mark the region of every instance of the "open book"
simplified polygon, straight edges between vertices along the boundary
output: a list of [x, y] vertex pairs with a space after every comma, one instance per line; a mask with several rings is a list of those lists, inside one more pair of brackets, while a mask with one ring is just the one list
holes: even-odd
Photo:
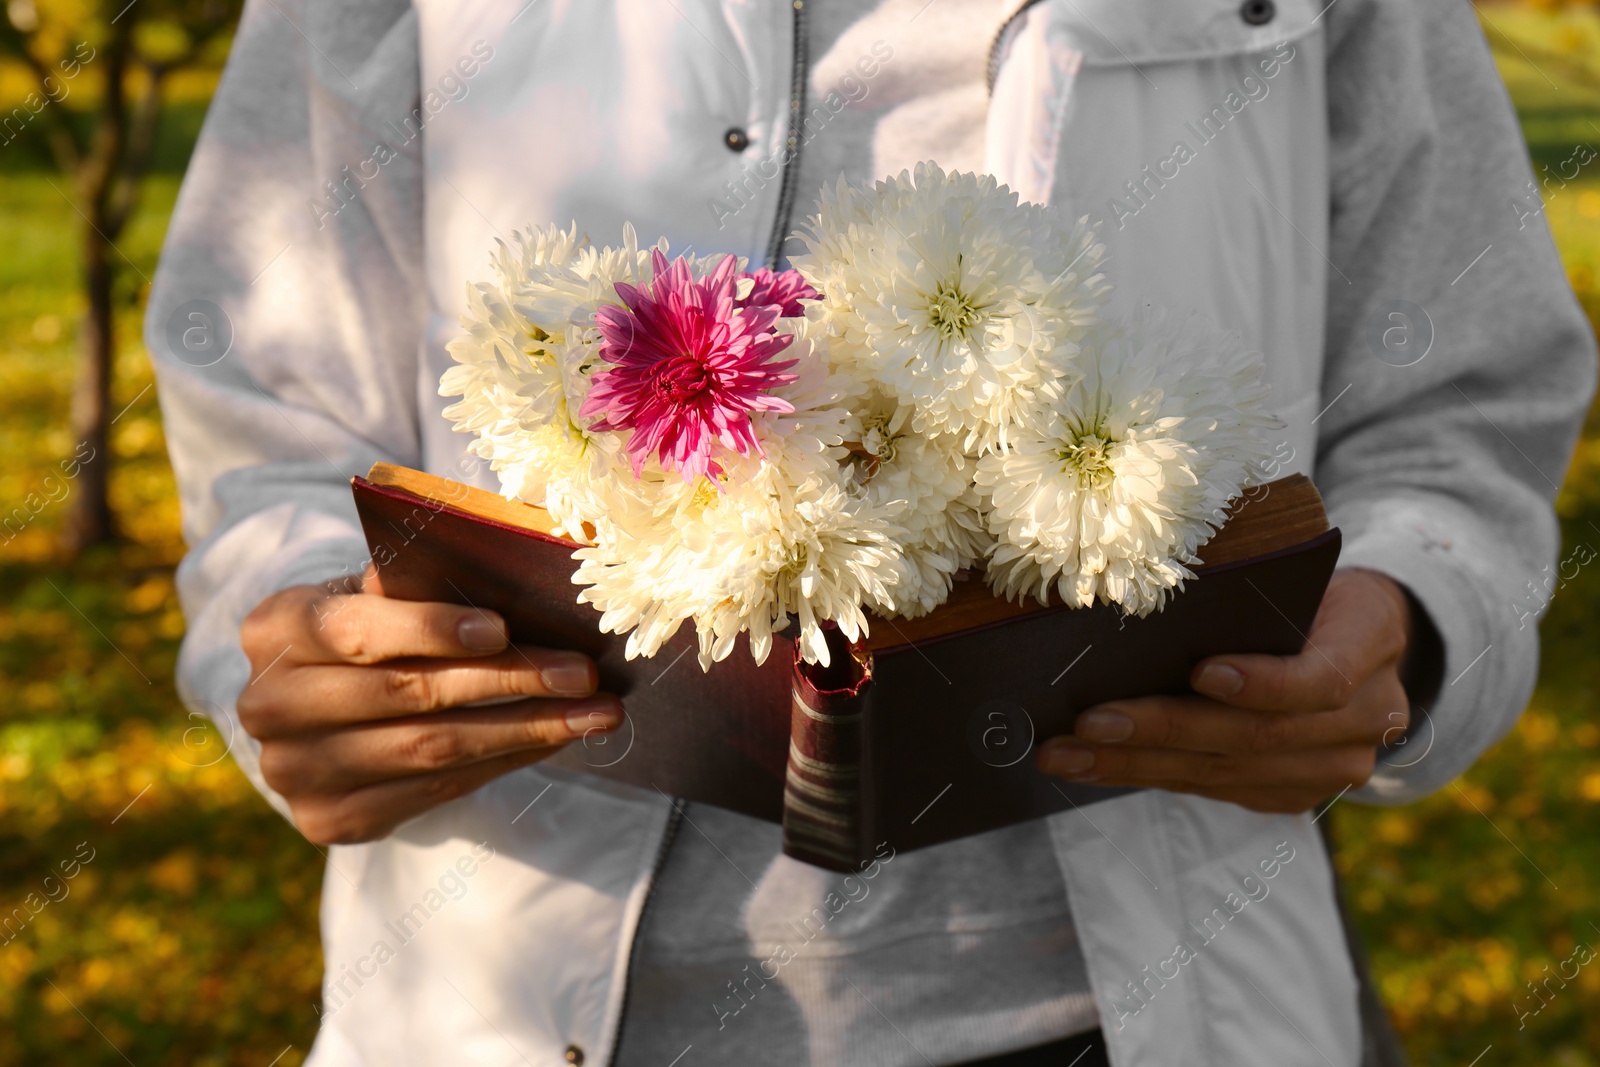
[[1198, 575], [1160, 611], [1140, 620], [1103, 605], [1085, 609], [1000, 599], [975, 575], [957, 583], [947, 603], [918, 620], [872, 619], [869, 637], [853, 647], [834, 632], [830, 667], [803, 664], [790, 641], [778, 639], [764, 665], [755, 665], [743, 637], [728, 658], [702, 673], [693, 628], [685, 626], [653, 659], [624, 659], [625, 635], [602, 634], [596, 609], [576, 601], [574, 542], [556, 537], [545, 510], [422, 472], [380, 464], [352, 485], [366, 536], [387, 596], [473, 605], [503, 614], [515, 642], [581, 650], [597, 660], [602, 689], [621, 696], [628, 716], [620, 730], [574, 743], [548, 762], [783, 824], [785, 852], [820, 866], [847, 871], [868, 860], [882, 841], [903, 852], [1054, 813], [1125, 792], [1041, 775], [1029, 755], [1037, 741], [1070, 731], [1077, 711], [1109, 699], [1188, 692], [1188, 675], [1197, 660], [1220, 653], [1294, 654], [1300, 651], [1337, 560], [1340, 543], [1311, 481], [1298, 474], [1251, 490], [1237, 502], [1227, 523], [1203, 549]]

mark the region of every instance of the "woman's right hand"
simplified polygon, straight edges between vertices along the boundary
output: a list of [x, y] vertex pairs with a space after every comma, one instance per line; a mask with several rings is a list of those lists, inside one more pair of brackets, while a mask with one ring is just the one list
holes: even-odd
[[[383, 837], [404, 821], [478, 788], [504, 773], [544, 759], [572, 740], [613, 729], [623, 721], [619, 699], [595, 692], [597, 673], [592, 661], [580, 653], [509, 645], [504, 620], [495, 613], [448, 604], [388, 600], [370, 568], [360, 592], [332, 592], [323, 585], [294, 586], [265, 599], [244, 621], [241, 638], [253, 675], [236, 702], [240, 723], [261, 745], [260, 768], [266, 783], [287, 799], [300, 832], [318, 844], [347, 844]], [[517, 697], [527, 698], [475, 708], [462, 705]]]

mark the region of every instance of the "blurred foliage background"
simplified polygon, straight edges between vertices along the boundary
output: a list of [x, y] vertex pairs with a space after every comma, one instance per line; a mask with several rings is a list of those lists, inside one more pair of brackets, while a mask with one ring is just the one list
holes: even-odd
[[[0, 502], [46, 501], [20, 532], [0, 530], [0, 920], [32, 896], [37, 913], [21, 932], [0, 929], [0, 1066], [50, 1064], [299, 1065], [315, 1032], [321, 961], [315, 929], [322, 857], [266, 806], [222, 752], [227, 740], [178, 705], [172, 685], [182, 625], [172, 574], [183, 549], [150, 367], [140, 342], [141, 314], [165, 225], [223, 55], [167, 77], [148, 179], [117, 246], [124, 259], [114, 291], [118, 356], [111, 376], [110, 496], [122, 540], [67, 561], [58, 548], [66, 508], [49, 478], [75, 449], [69, 413], [84, 312], [73, 192], [36, 136], [0, 137]], [[1540, 686], [1518, 728], [1461, 780], [1420, 804], [1393, 810], [1338, 804], [1331, 812], [1351, 906], [1368, 940], [1379, 985], [1418, 1067], [1517, 1064], [1600, 1067], [1600, 959], [1536, 999], [1528, 983], [1540, 983], [1600, 948], [1600, 658], [1600, 568], [1583, 568], [1557, 591], [1542, 627], [1545, 649]], [[1480, 15], [1519, 113], [1569, 277], [1594, 322], [1600, 320], [1600, 160], [1572, 170], [1574, 150], [1600, 151], [1600, 17], [1589, 3], [1480, 5]], [[1593, 416], [1559, 499], [1567, 552], [1600, 549], [1600, 419]], [[32, 88], [21, 66], [0, 60], [0, 114], [9, 113]], [[57, 107], [86, 114], [96, 103], [96, 72], [89, 68]]]

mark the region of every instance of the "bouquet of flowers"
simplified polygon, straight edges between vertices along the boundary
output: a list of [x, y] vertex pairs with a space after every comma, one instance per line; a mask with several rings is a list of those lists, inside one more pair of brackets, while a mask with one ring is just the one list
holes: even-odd
[[863, 190], [841, 179], [800, 232], [807, 249], [787, 271], [754, 270], [732, 255], [669, 257], [665, 243], [641, 248], [630, 226], [617, 247], [598, 248], [555, 226], [518, 233], [494, 253], [495, 280], [469, 286], [469, 305], [440, 394], [461, 398], [444, 411], [498, 474], [505, 496], [547, 507], [562, 534], [581, 544], [574, 581], [607, 632], [628, 633], [627, 656], [652, 656], [687, 620], [696, 627], [702, 668], [726, 657], [743, 632], [758, 663], [770, 653], [773, 635], [795, 623], [806, 662], [828, 664], [827, 626], [854, 640], [866, 633], [869, 616], [916, 617], [944, 602], [959, 571], [982, 571], [998, 594], [1088, 606], [1103, 601], [1140, 616], [1164, 606], [1241, 489], [1264, 480], [1272, 426], [1260, 355], [1196, 319], [1147, 311], [1126, 322], [1105, 315], [1104, 249], [1084, 219], [1071, 224], [987, 177], [924, 165]]

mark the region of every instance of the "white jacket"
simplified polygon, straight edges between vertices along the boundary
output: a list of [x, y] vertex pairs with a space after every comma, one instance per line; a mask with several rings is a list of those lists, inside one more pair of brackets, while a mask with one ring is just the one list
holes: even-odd
[[[1284, 0], [1046, 0], [1016, 19], [1001, 44], [985, 139], [987, 166], [1028, 195], [1101, 219], [1119, 297], [1199, 309], [1266, 351], [1278, 409], [1288, 423], [1285, 470], [1313, 472], [1346, 539], [1343, 563], [1382, 569], [1409, 585], [1445, 637], [1444, 684], [1430, 715], [1349, 800], [1401, 802], [1448, 782], [1516, 721], [1536, 674], [1536, 633], [1517, 622], [1527, 583], [1555, 558], [1554, 494], [1592, 385], [1592, 342], [1553, 255], [1509, 108], [1466, 3]], [[321, 3], [251, 2], [181, 195], [150, 307], [148, 333], [192, 548], [179, 577], [191, 628], [179, 667], [183, 697], [226, 725], [239, 764], [279, 809], [231, 709], [250, 672], [238, 642], [238, 621], [271, 590], [359, 570], [366, 557], [346, 481], [380, 458], [491, 484], [442, 417], [437, 385], [467, 280], [484, 276], [491, 240], [530, 223], [577, 221], [598, 242], [614, 241], [625, 220], [682, 248], [733, 250], [760, 261], [799, 217], [780, 180], [794, 94], [798, 0], [355, 0]], [[322, 909], [329, 1009], [311, 1061], [315, 1065], [516, 1064], [608, 1063], [623, 1010], [630, 948], [669, 817], [664, 797], [537, 767], [512, 774], [371, 844], [331, 848]], [[1114, 1064], [1351, 1065], [1360, 1059], [1355, 987], [1322, 846], [1311, 821], [1151, 790], [1049, 820]], [[195, 308], [222, 308], [232, 347], [215, 363], [179, 343]], [[1426, 357], [1409, 366], [1381, 341], [1394, 300], [1421, 306], [1432, 326], [1411, 322]], [[730, 124], [746, 129], [752, 148], [734, 155], [722, 139]], [[750, 181], [741, 168], [768, 160], [777, 180]], [[726, 213], [729, 181], [746, 190], [750, 204]]]

